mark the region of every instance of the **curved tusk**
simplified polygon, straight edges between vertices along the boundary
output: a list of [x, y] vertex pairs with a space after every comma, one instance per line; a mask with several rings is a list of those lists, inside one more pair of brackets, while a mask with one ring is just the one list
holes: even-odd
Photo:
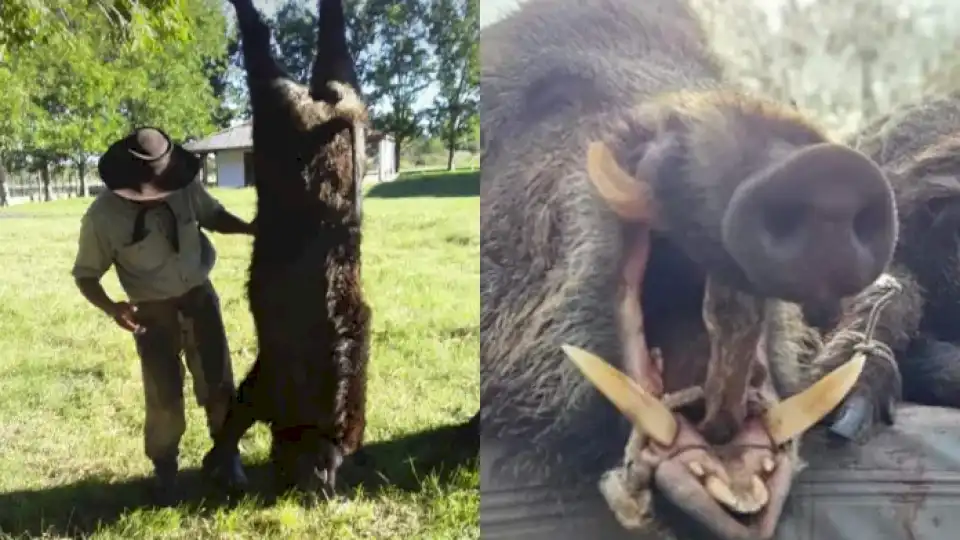
[[646, 222], [651, 222], [651, 198], [648, 185], [632, 177], [619, 166], [613, 154], [602, 141], [594, 141], [588, 146], [587, 155], [587, 171], [590, 179], [609, 208], [622, 218], [633, 221]]
[[597, 356], [576, 347], [562, 344], [562, 349], [590, 382], [602, 393], [630, 420], [632, 424], [661, 445], [668, 446], [672, 444], [678, 431], [678, 426], [672, 412], [656, 398], [627, 376]]
[[746, 496], [738, 496], [734, 494], [730, 487], [716, 476], [709, 476], [704, 484], [705, 490], [716, 500], [730, 510], [738, 514], [753, 514], [763, 509], [769, 501], [769, 492], [761, 479], [755, 475], [751, 478], [751, 492]]
[[857, 381], [866, 361], [864, 353], [856, 353], [850, 361], [835, 369], [805, 390], [777, 404], [765, 414], [764, 423], [775, 445], [780, 445], [804, 433], [839, 405]]

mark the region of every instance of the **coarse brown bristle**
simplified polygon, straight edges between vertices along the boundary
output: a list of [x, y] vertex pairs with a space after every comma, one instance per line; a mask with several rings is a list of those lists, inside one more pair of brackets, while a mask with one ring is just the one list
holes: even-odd
[[720, 113], [737, 113], [742, 116], [761, 117], [769, 121], [804, 129], [817, 134], [826, 140], [827, 135], [821, 128], [815, 125], [799, 111], [782, 103], [746, 94], [742, 91], [721, 88], [705, 91], [683, 90], [667, 93], [650, 100], [651, 104], [679, 112], [691, 118], [703, 121], [712, 120], [714, 115]]

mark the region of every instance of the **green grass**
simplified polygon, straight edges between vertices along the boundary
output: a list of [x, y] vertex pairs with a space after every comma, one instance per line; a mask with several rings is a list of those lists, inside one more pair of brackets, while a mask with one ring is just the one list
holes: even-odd
[[[188, 429], [180, 448], [186, 501], [175, 508], [151, 509], [147, 489], [150, 466], [142, 451], [142, 382], [131, 337], [89, 306], [74, 287], [70, 274], [79, 219], [90, 200], [79, 199], [0, 209], [0, 537], [194, 538], [479, 538], [479, 481], [475, 448], [455, 451], [441, 428], [467, 420], [478, 408], [479, 302], [479, 223], [478, 172], [422, 174], [370, 189], [364, 203], [364, 287], [374, 315], [370, 368], [367, 443], [376, 471], [354, 465], [343, 469], [344, 497], [310, 508], [289, 497], [269, 500], [267, 456], [270, 435], [263, 425], [254, 426], [242, 443], [244, 460], [258, 492], [236, 503], [226, 505], [203, 488], [196, 470], [210, 443], [187, 381]], [[211, 277], [221, 296], [238, 381], [246, 372], [255, 356], [255, 338], [244, 289], [251, 240], [212, 234], [220, 259]], [[210, 191], [241, 218], [253, 217], [255, 191], [215, 189]], [[113, 271], [103, 280], [110, 295], [123, 297]]]

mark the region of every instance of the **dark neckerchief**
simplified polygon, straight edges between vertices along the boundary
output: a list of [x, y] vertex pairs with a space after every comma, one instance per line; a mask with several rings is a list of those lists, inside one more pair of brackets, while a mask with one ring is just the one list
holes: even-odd
[[168, 227], [166, 227], [168, 240], [176, 253], [179, 253], [180, 247], [178, 226], [178, 221], [172, 208], [168, 202], [164, 201], [155, 206], [138, 204], [138, 211], [134, 222], [132, 243], [136, 243], [144, 239], [147, 233], [145, 223], [146, 214], [151, 210], [155, 208], [160, 208], [165, 209]]

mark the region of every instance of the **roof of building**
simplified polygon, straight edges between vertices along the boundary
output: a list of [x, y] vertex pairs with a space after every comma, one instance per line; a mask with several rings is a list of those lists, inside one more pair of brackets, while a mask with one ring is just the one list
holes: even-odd
[[249, 121], [242, 124], [231, 127], [200, 140], [184, 144], [184, 148], [191, 152], [198, 153], [216, 152], [221, 150], [242, 149], [248, 149], [252, 148], [252, 122]]
[[[253, 148], [252, 137], [252, 121], [247, 121], [241, 124], [226, 129], [202, 139], [184, 144], [186, 150], [196, 153], [208, 153], [226, 150], [247, 150]], [[387, 134], [381, 131], [369, 129], [366, 134], [367, 143], [376, 143], [385, 137], [390, 138]]]

